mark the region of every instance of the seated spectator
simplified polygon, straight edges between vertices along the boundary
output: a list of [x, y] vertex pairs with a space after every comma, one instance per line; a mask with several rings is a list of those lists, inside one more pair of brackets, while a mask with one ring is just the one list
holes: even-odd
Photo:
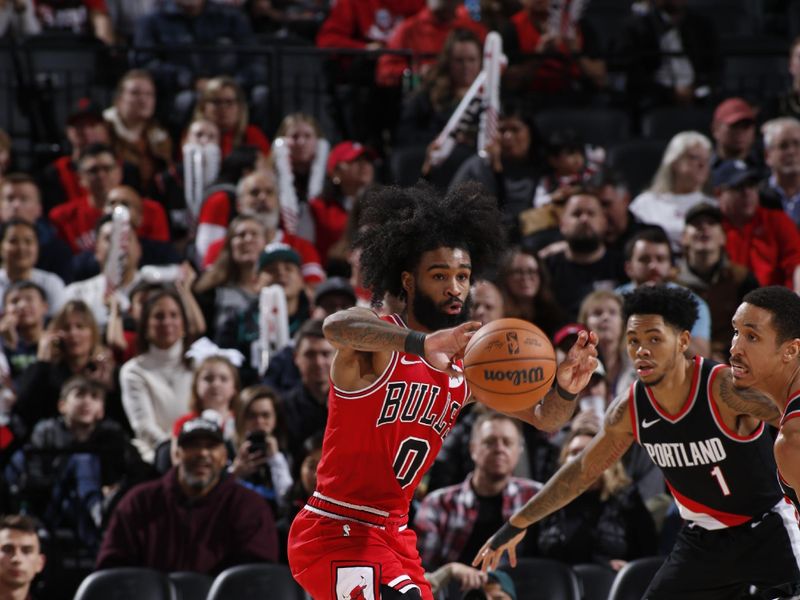
[[588, 179], [593, 175], [598, 167], [591, 160], [589, 154], [592, 149], [584, 143], [573, 130], [564, 130], [552, 133], [545, 141], [544, 148], [544, 154], [548, 167], [537, 187], [533, 204], [538, 207], [551, 203], [563, 206], [564, 201], [573, 193], [583, 186]]
[[759, 190], [762, 204], [767, 207], [783, 209], [796, 226], [800, 226], [800, 121], [793, 118], [785, 117], [768, 121], [762, 127], [764, 142], [766, 163], [769, 169], [769, 178], [761, 184]]
[[753, 272], [761, 286], [782, 285], [800, 293], [800, 234], [791, 218], [782, 210], [770, 209], [760, 206], [757, 188], [759, 175], [740, 161], [725, 161], [715, 171], [711, 179], [723, 218], [723, 226], [726, 236], [726, 250], [732, 262], [746, 267]]
[[177, 465], [159, 479], [135, 487], [122, 499], [113, 512], [97, 558], [97, 569], [125, 566], [147, 567], [166, 572], [189, 571], [214, 575], [231, 566], [256, 562], [275, 562], [279, 554], [274, 519], [269, 508], [257, 494], [237, 484], [235, 478], [225, 477], [227, 454], [221, 429], [213, 422], [195, 418], [184, 424], [178, 437], [175, 455]]
[[720, 53], [717, 30], [713, 22], [698, 14], [684, 0], [652, 0], [645, 10], [633, 15], [623, 26], [619, 53], [626, 58], [626, 70], [627, 92], [633, 106], [643, 109], [658, 105], [689, 104], [703, 100], [711, 91], [710, 87], [715, 83], [721, 67]]
[[207, 119], [216, 125], [220, 133], [220, 146], [223, 157], [228, 156], [234, 147], [242, 145], [254, 146], [265, 156], [270, 154], [270, 142], [258, 126], [249, 123], [249, 114], [247, 100], [241, 86], [232, 78], [225, 75], [208, 80], [198, 99], [194, 114], [194, 120], [202, 118]]
[[0, 223], [5, 223], [15, 218], [24, 220], [35, 225], [36, 233], [39, 243], [39, 258], [36, 264], [38, 269], [56, 274], [64, 281], [68, 282], [71, 278], [70, 256], [71, 252], [68, 245], [59, 237], [57, 231], [42, 213], [42, 204], [39, 189], [34, 179], [30, 175], [19, 173], [12, 173], [5, 176], [0, 183]]
[[310, 284], [319, 283], [325, 276], [318, 253], [314, 246], [307, 240], [289, 233], [280, 226], [281, 215], [275, 177], [270, 170], [258, 170], [244, 176], [236, 187], [235, 205], [231, 204], [230, 198], [225, 194], [215, 194], [208, 197], [201, 210], [196, 242], [198, 255], [203, 257], [203, 265], [207, 267], [214, 264], [224, 245], [225, 232], [234, 216], [239, 215], [252, 217], [260, 221], [264, 227], [265, 245], [275, 243], [284, 243], [294, 248], [301, 257], [304, 278]]
[[25, 515], [7, 515], [0, 518], [0, 598], [7, 598], [11, 600], [32, 598], [31, 593], [31, 588], [36, 576], [43, 571], [45, 563], [45, 556], [42, 550], [38, 523], [29, 516]]
[[159, 89], [164, 92], [190, 90], [202, 91], [209, 78], [228, 73], [235, 73], [238, 83], [246, 87], [266, 79], [263, 67], [251, 54], [223, 51], [214, 53], [190, 51], [186, 46], [208, 48], [230, 45], [247, 46], [255, 44], [252, 31], [245, 15], [238, 9], [205, 0], [167, 0], [137, 22], [134, 34], [134, 47], [152, 49], [168, 47], [184, 47], [184, 51], [159, 52], [154, 50], [136, 52], [138, 65], [152, 73]]
[[[609, 402], [629, 387], [636, 376], [627, 354], [624, 338], [624, 323], [622, 315], [622, 297], [609, 290], [597, 290], [584, 297], [579, 310], [577, 322], [598, 335], [597, 349], [603, 363], [608, 391], [606, 400]], [[563, 328], [556, 336], [572, 333]], [[555, 346], [565, 347], [564, 342], [558, 341]], [[572, 343], [566, 342], [566, 348], [571, 347]]]
[[[105, 419], [105, 388], [96, 381], [78, 375], [67, 380], [61, 388], [58, 406], [59, 416], [42, 420], [34, 428], [29, 445], [15, 454], [5, 472], [9, 482], [19, 490], [20, 499], [29, 501], [29, 508], [44, 516], [45, 524], [52, 530], [67, 528], [75, 532], [79, 541], [95, 552], [99, 545], [104, 509], [118, 490], [142, 479], [146, 474], [145, 468], [122, 427], [114, 421]], [[44, 496], [44, 502], [39, 507], [34, 503], [38, 495]]]
[[230, 468], [231, 473], [236, 476], [243, 485], [257, 492], [268, 501], [276, 515], [283, 498], [294, 485], [287, 457], [288, 452], [287, 448], [289, 432], [283, 412], [283, 405], [276, 393], [269, 386], [255, 385], [242, 390], [236, 403], [236, 427], [239, 446], [236, 456]]
[[322, 329], [322, 320], [309, 320], [300, 328], [295, 337], [295, 363], [300, 373], [300, 381], [294, 388], [283, 395], [287, 428], [292, 433], [288, 441], [290, 454], [297, 465], [302, 461], [303, 442], [313, 434], [324, 431], [327, 422], [328, 408], [328, 395], [330, 383], [329, 375], [334, 349], [324, 336]]
[[[78, 166], [79, 159], [84, 150], [90, 146], [100, 144], [108, 146], [113, 142], [109, 124], [104, 120], [101, 109], [89, 98], [84, 97], [79, 99], [68, 116], [66, 125], [65, 136], [69, 143], [70, 153], [59, 157], [45, 168], [40, 177], [41, 194], [44, 212], [49, 214], [53, 207], [86, 196], [87, 190], [82, 181]], [[139, 187], [138, 169], [126, 163], [122, 163], [122, 181], [127, 185]]]
[[357, 142], [344, 141], [333, 148], [328, 156], [326, 181], [322, 193], [309, 201], [309, 207], [314, 220], [315, 232], [315, 245], [323, 265], [327, 262], [329, 249], [343, 238], [349, 215], [357, 199], [374, 182], [375, 176], [374, 162], [376, 157], [373, 151]]
[[298, 444], [302, 451], [294, 462], [293, 477], [294, 483], [283, 501], [283, 516], [278, 527], [282, 533], [282, 539], [288, 536], [289, 527], [297, 514], [304, 508], [308, 499], [316, 491], [317, 468], [321, 458], [322, 452], [323, 432], [320, 430]]
[[184, 423], [198, 417], [216, 421], [222, 430], [226, 444], [236, 444], [235, 402], [240, 391], [239, 373], [236, 365], [226, 356], [220, 354], [208, 356], [199, 361], [194, 371], [189, 402], [189, 412], [178, 418], [173, 425], [173, 440], [177, 438]]
[[12, 0], [0, 6], [0, 39], [10, 37], [21, 39], [25, 37], [39, 34], [41, 31], [41, 26], [36, 16], [33, 0]]
[[[670, 247], [670, 241], [662, 229], [655, 227], [641, 231], [628, 241], [625, 251], [625, 271], [631, 281], [615, 289], [616, 294], [623, 295], [632, 291], [640, 285], [655, 285], [664, 284], [670, 286], [679, 285], [672, 282], [675, 272], [674, 262]], [[695, 293], [690, 293], [697, 304], [698, 316], [691, 331], [692, 337], [686, 355], [710, 356], [711, 314], [708, 304]]]
[[554, 289], [557, 303], [567, 314], [567, 319], [574, 321], [577, 316], [580, 304], [587, 295], [597, 289], [612, 289], [627, 279], [621, 258], [618, 254], [607, 249], [604, 242], [606, 231], [606, 221], [599, 198], [587, 193], [580, 193], [572, 196], [567, 200], [561, 217], [560, 226], [561, 233], [567, 243], [566, 249], [548, 255], [543, 261], [554, 281], [559, 283]]
[[[269, 244], [261, 253], [259, 261], [260, 282], [278, 285], [282, 290], [286, 306], [287, 329], [289, 336], [293, 336], [310, 317], [310, 302], [304, 286], [300, 268], [300, 256], [286, 244]], [[247, 364], [242, 367], [242, 378], [248, 385], [255, 380], [255, 374], [259, 367], [261, 353], [265, 350], [260, 337], [261, 328], [260, 321], [260, 299], [258, 294], [246, 308], [227, 316], [216, 331], [215, 340], [220, 346], [238, 349], [245, 356], [251, 357]], [[278, 352], [282, 349], [277, 347]]]
[[105, 327], [111, 317], [112, 305], [108, 296], [113, 295], [116, 303], [116, 308], [124, 313], [130, 306], [129, 292], [142, 280], [151, 276], [165, 283], [175, 280], [182, 272], [174, 266], [148, 266], [146, 271], [138, 267], [142, 256], [142, 246], [136, 234], [130, 231], [125, 244], [121, 249], [119, 283], [109, 279], [107, 267], [114, 258], [111, 254], [114, 225], [112, 215], [104, 215], [97, 224], [96, 243], [94, 247], [94, 255], [98, 264], [103, 266], [102, 272], [85, 280], [72, 282], [65, 290], [64, 294], [67, 299], [80, 299], [90, 307], [98, 324]]
[[[448, 36], [435, 64], [424, 75], [421, 86], [405, 100], [396, 135], [396, 143], [403, 146], [418, 145], [425, 146], [434, 140], [442, 130], [481, 70], [483, 49], [482, 44], [474, 32], [466, 29], [454, 29]], [[478, 119], [471, 126], [460, 129], [456, 141], [475, 151]]]
[[[631, 485], [621, 463], [617, 462], [608, 468], [598, 480], [570, 504], [545, 519], [539, 524], [538, 541], [539, 555], [571, 564], [596, 563], [618, 571], [631, 560], [656, 554], [657, 541], [654, 523], [635, 487]], [[574, 460], [591, 441], [598, 429], [578, 429], [572, 433], [563, 445], [560, 460], [561, 466]]]
[[48, 305], [45, 291], [38, 285], [30, 281], [19, 281], [8, 286], [3, 296], [3, 315], [0, 319], [0, 342], [2, 346], [2, 352], [7, 362], [8, 372], [2, 375], [10, 377], [16, 388], [24, 371], [36, 361], [39, 342], [44, 332]]
[[754, 167], [763, 167], [763, 160], [756, 155], [756, 126], [757, 110], [742, 98], [734, 97], [722, 101], [715, 109], [711, 125], [711, 131], [714, 142], [714, 148], [711, 163], [712, 170], [725, 160], [744, 160]]
[[323, 190], [326, 166], [330, 147], [317, 120], [313, 116], [302, 113], [294, 113], [284, 117], [279, 126], [273, 142], [271, 160], [276, 176], [281, 212], [281, 223], [287, 233], [295, 234], [314, 243], [314, 224], [308, 205], [309, 200], [319, 195]]
[[24, 281], [31, 281], [45, 291], [48, 308], [48, 315], [52, 315], [59, 310], [67, 298], [63, 281], [55, 274], [35, 268], [39, 254], [39, 245], [35, 225], [28, 221], [17, 218], [13, 218], [3, 223], [0, 229], [0, 260], [3, 265], [0, 269], [0, 295], [4, 295], [6, 289], [12, 284]]
[[[98, 144], [86, 148], [81, 155], [78, 165], [82, 183], [88, 191], [85, 195], [50, 210], [49, 217], [62, 237], [70, 246], [75, 254], [81, 251], [94, 249], [97, 222], [102, 216], [111, 192], [121, 184], [121, 167], [110, 147]], [[137, 232], [142, 236], [161, 241], [168, 241], [169, 231], [166, 216], [163, 207], [153, 200], [142, 199], [142, 220]]]
[[[418, 55], [411, 66], [411, 76], [421, 77], [431, 66], [436, 59], [423, 57], [439, 54], [444, 46], [447, 37], [452, 30], [465, 29], [472, 31], [480, 40], [482, 44], [487, 32], [483, 25], [473, 20], [459, 0], [426, 0], [426, 7], [402, 22], [389, 38], [385, 48], [393, 50], [407, 49]], [[386, 87], [399, 86], [406, 70], [410, 67], [407, 57], [400, 55], [383, 54], [379, 59], [376, 74], [377, 85]]]
[[375, 50], [385, 47], [391, 35], [403, 20], [414, 15], [424, 7], [424, 0], [403, 0], [399, 2], [390, 0], [339, 0], [331, 5], [330, 12], [319, 30], [316, 40], [316, 45], [321, 48], [347, 48]]
[[139, 0], [133, 1], [127, 0], [105, 0], [116, 37], [119, 44], [124, 45], [129, 44], [132, 40], [136, 22], [146, 15], [154, 11], [157, 5], [161, 3], [161, 0]]
[[114, 32], [107, 8], [104, 0], [82, 0], [67, 2], [59, 0], [35, 0], [36, 16], [41, 24], [44, 31], [66, 31], [81, 35], [92, 35], [99, 40], [108, 45], [112, 45], [114, 41]]
[[631, 196], [627, 185], [619, 174], [608, 168], [603, 168], [590, 179], [586, 187], [600, 199], [607, 222], [607, 228], [605, 241], [608, 248], [613, 251], [622, 254], [627, 241], [635, 234], [648, 226], [644, 223], [630, 210]]
[[512, 241], [517, 234], [518, 215], [524, 210], [532, 207], [540, 169], [537, 154], [537, 145], [536, 130], [532, 119], [521, 104], [514, 102], [506, 102], [498, 122], [498, 138], [487, 146], [488, 160], [476, 154], [467, 159], [460, 167], [450, 183], [450, 189], [465, 181], [476, 181], [485, 186], [488, 191], [496, 196], [504, 215], [504, 221], [511, 230]]
[[680, 253], [680, 239], [683, 231], [685, 214], [696, 204], [703, 202], [714, 202], [713, 198], [708, 197], [703, 190], [709, 178], [711, 143], [705, 136], [697, 132], [687, 131], [675, 135], [670, 141], [665, 151], [660, 165], [653, 178], [650, 188], [638, 195], [630, 205], [630, 211], [645, 223], [658, 225], [664, 229], [669, 237], [673, 252]]
[[470, 563], [486, 540], [486, 532], [503, 523], [533, 496], [541, 487], [540, 483], [511, 476], [523, 451], [522, 436], [518, 424], [508, 416], [492, 412], [479, 416], [473, 426], [469, 446], [475, 468], [463, 483], [437, 490], [424, 497], [414, 519], [414, 528], [419, 537], [418, 544], [423, 565], [427, 571], [432, 571], [449, 562]]
[[99, 328], [88, 306], [83, 301], [66, 301], [59, 312], [55, 314], [39, 341], [37, 361], [24, 371], [19, 383], [16, 403], [13, 410], [20, 417], [26, 431], [16, 437], [23, 438], [29, 435], [36, 423], [46, 418], [58, 416], [57, 406], [61, 387], [73, 375], [83, 375], [106, 386], [108, 395], [106, 407], [108, 416], [121, 423], [127, 423], [124, 414], [120, 411], [118, 391], [114, 375], [114, 362], [112, 354], [101, 343]]
[[118, 159], [129, 163], [138, 169], [141, 186], [146, 189], [156, 173], [165, 169], [172, 161], [172, 144], [168, 132], [159, 126], [154, 117], [156, 106], [156, 90], [154, 81], [149, 72], [139, 69], [133, 69], [124, 74], [117, 84], [113, 105], [103, 112], [103, 116], [110, 126], [113, 136], [112, 146]]
[[133, 442], [145, 460], [153, 462], [155, 447], [169, 438], [174, 422], [188, 411], [193, 374], [184, 355], [188, 347], [189, 338], [186, 312], [179, 296], [173, 292], [162, 290], [149, 296], [143, 307], [137, 335], [138, 355], [122, 366], [119, 376], [123, 405], [135, 436]]
[[605, 61], [601, 58], [599, 43], [591, 26], [583, 20], [573, 25], [565, 35], [560, 32], [554, 32], [549, 29], [551, 3], [547, 0], [522, 0], [523, 9], [511, 17], [511, 22], [503, 34], [503, 49], [509, 58], [509, 66], [504, 74], [504, 82], [513, 90], [525, 90], [538, 93], [569, 95], [581, 91], [592, 91], [606, 86], [607, 74]]
[[731, 262], [726, 253], [726, 235], [722, 223], [723, 218], [719, 208], [709, 204], [698, 204], [686, 214], [686, 225], [683, 237], [684, 255], [677, 263], [678, 271], [675, 281], [693, 291], [709, 305], [711, 317], [711, 359], [728, 363], [730, 344], [733, 333], [731, 320], [745, 294], [760, 286], [755, 277], [746, 267]]
[[550, 337], [567, 321], [564, 312], [556, 301], [549, 273], [540, 258], [535, 254], [518, 247], [512, 247], [501, 259], [498, 270], [498, 286], [503, 296], [503, 316], [523, 319], [536, 324]]
[[470, 294], [472, 303], [471, 308], [470, 319], [478, 321], [484, 325], [495, 320], [505, 317], [505, 304], [501, 290], [494, 282], [488, 279], [479, 279], [473, 283]]

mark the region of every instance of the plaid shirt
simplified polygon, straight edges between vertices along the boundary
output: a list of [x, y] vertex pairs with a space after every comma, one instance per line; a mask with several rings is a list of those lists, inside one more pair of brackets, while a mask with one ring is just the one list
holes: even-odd
[[[471, 534], [473, 525], [477, 518], [478, 510], [478, 503], [471, 485], [472, 472], [462, 483], [437, 490], [425, 497], [415, 516], [414, 528], [418, 536], [418, 546], [423, 565], [429, 572], [449, 562], [457, 561]], [[502, 514], [503, 519], [508, 519], [542, 488], [541, 484], [532, 480], [512, 477], [503, 491]]]

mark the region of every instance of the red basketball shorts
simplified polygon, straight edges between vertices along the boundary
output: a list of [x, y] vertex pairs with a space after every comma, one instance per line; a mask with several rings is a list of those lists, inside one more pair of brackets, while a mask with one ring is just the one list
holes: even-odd
[[433, 600], [431, 590], [425, 578], [416, 544], [416, 534], [404, 525], [388, 523], [380, 527], [346, 519], [326, 517], [304, 508], [293, 521], [289, 535], [288, 556], [293, 578], [316, 600], [380, 600], [380, 587], [387, 586], [403, 594], [417, 588], [423, 600]]

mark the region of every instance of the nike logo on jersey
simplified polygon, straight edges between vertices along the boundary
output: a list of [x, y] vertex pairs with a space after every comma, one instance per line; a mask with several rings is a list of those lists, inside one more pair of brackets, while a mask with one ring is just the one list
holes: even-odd
[[646, 419], [643, 419], [641, 424], [643, 429], [646, 429], [652, 426], [657, 423], [662, 419], [658, 418], [657, 418], [651, 421], [647, 421]]
[[401, 364], [406, 365], [411, 365], [420, 364], [423, 362], [420, 360], [409, 360], [404, 356], [402, 356], [400, 360]]

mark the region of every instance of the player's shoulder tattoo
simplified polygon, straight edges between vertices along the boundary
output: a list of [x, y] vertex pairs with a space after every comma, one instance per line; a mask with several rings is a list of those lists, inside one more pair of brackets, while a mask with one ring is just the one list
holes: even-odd
[[742, 388], [734, 385], [729, 369], [725, 369], [716, 379], [718, 383], [717, 389], [719, 401], [738, 413], [750, 415], [764, 421], [771, 421], [780, 417], [780, 410], [770, 395], [753, 387]]
[[610, 405], [607, 410], [605, 416], [605, 424], [607, 428], [617, 426], [628, 416], [629, 410], [629, 391], [627, 390], [623, 393], [618, 395]]

